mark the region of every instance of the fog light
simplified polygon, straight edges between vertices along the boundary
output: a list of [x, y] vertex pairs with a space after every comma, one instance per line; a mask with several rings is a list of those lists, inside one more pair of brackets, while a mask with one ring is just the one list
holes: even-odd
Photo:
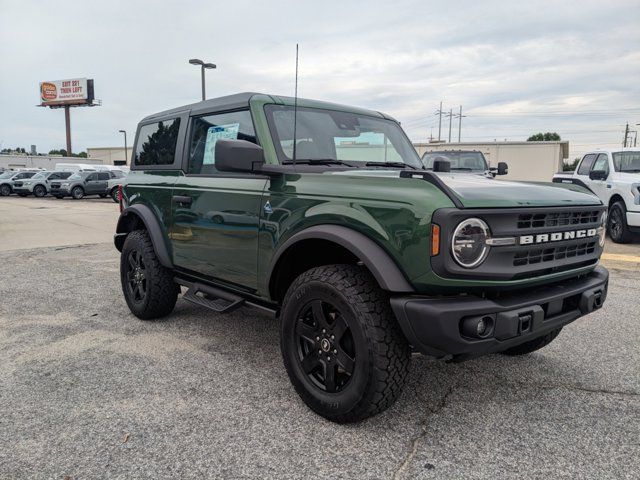
[[471, 338], [480, 338], [480, 339], [489, 337], [493, 332], [495, 321], [495, 316], [491, 315], [483, 315], [485, 316], [469, 317], [463, 320], [461, 327], [461, 331], [464, 336]]

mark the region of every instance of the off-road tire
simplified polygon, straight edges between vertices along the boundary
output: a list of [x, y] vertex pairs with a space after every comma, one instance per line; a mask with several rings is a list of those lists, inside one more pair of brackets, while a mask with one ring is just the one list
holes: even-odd
[[558, 336], [562, 329], [561, 327], [548, 333], [547, 334], [511, 348], [505, 350], [499, 353], [510, 356], [516, 356], [528, 354], [538, 350], [544, 347], [553, 341]]
[[[356, 422], [380, 413], [394, 403], [401, 393], [409, 372], [410, 348], [391, 310], [388, 296], [363, 267], [348, 265], [328, 265], [308, 270], [295, 279], [285, 295], [281, 312], [281, 349], [286, 370], [297, 392], [305, 403], [315, 412], [332, 421], [340, 423]], [[353, 372], [342, 389], [331, 393], [314, 382], [310, 375], [303, 371], [300, 349], [300, 338], [296, 330], [301, 313], [318, 299], [333, 304], [337, 313], [333, 322], [341, 315], [347, 325], [354, 351]]]
[[[176, 303], [180, 288], [173, 280], [172, 272], [161, 265], [156, 255], [150, 238], [146, 230], [135, 230], [128, 235], [124, 243], [121, 254], [120, 271], [122, 289], [128, 306], [132, 313], [142, 320], [151, 320], [163, 317], [171, 313]], [[146, 282], [145, 288], [146, 292], [145, 296], [139, 300], [135, 298], [129, 283], [128, 273], [129, 255], [133, 252], [138, 252], [143, 262]]]
[[47, 191], [45, 187], [41, 185], [36, 185], [33, 190], [33, 193], [35, 197], [40, 198], [45, 197], [47, 193]]
[[610, 207], [608, 215], [608, 230], [611, 240], [616, 243], [625, 244], [631, 242], [633, 239], [633, 234], [629, 229], [626, 218], [626, 208], [623, 201], [616, 202]]
[[74, 200], [78, 200], [83, 198], [85, 196], [85, 192], [83, 188], [79, 186], [75, 186], [71, 191], [71, 196]]
[[11, 193], [11, 187], [8, 185], [0, 185], [0, 196], [9, 196]]

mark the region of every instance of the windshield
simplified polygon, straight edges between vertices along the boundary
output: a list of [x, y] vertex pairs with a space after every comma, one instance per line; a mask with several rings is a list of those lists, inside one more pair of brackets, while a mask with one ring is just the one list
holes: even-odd
[[619, 172], [640, 172], [640, 151], [629, 151], [625, 152], [613, 152], [613, 161], [615, 170]]
[[4, 179], [9, 178], [16, 174], [16, 172], [12, 171], [8, 171], [1, 174], [0, 175], [0, 179]]
[[435, 152], [427, 153], [422, 157], [422, 161], [426, 169], [432, 169], [435, 160], [446, 160], [450, 162], [451, 166], [451, 170], [470, 171], [474, 171], [483, 172], [488, 170], [488, 167], [482, 153], [480, 152], [468, 151], [470, 152], [457, 151], [459, 152]]
[[[313, 160], [319, 161], [326, 160], [344, 163], [351, 166], [371, 166], [388, 163], [397, 168], [408, 165], [414, 168], [422, 168], [417, 153], [399, 125], [392, 120], [355, 113], [324, 109], [300, 107], [297, 109], [296, 130], [296, 161]], [[282, 163], [291, 163], [293, 155], [294, 119], [294, 108], [289, 106], [269, 105], [265, 108], [279, 159]]]

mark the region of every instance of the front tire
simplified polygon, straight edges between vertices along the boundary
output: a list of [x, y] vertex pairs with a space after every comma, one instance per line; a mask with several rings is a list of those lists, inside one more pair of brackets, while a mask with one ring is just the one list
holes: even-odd
[[5, 184], [6, 185], [0, 185], [0, 196], [9, 196], [11, 193], [11, 188], [10, 186]]
[[561, 327], [552, 331], [547, 334], [524, 343], [500, 352], [505, 355], [512, 356], [518, 356], [528, 354], [538, 350], [544, 347], [553, 341], [558, 336], [562, 329]]
[[343, 423], [359, 421], [384, 411], [399, 397], [408, 374], [410, 359], [410, 348], [398, 325], [390, 308], [388, 297], [364, 268], [350, 265], [328, 265], [309, 270], [298, 277], [289, 288], [283, 302], [281, 316], [281, 349], [286, 370], [297, 392], [305, 403], [318, 414], [332, 421]]
[[163, 317], [172, 312], [176, 303], [180, 288], [173, 280], [173, 276], [170, 270], [161, 265], [156, 255], [147, 231], [143, 230], [135, 230], [128, 235], [122, 248], [120, 267], [122, 289], [128, 306], [132, 313], [142, 320], [150, 320]]
[[72, 198], [76, 200], [82, 199], [84, 197], [85, 193], [83, 188], [78, 186], [77, 186], [72, 189], [71, 194]]
[[46, 196], [47, 192], [45, 187], [41, 185], [38, 185], [34, 187], [33, 192], [34, 196], [38, 198], [42, 198], [42, 197]]
[[613, 242], [623, 244], [631, 242], [633, 238], [632, 232], [630, 232], [626, 219], [626, 208], [624, 202], [618, 201], [613, 204], [609, 209], [608, 222], [608, 228], [610, 237]]

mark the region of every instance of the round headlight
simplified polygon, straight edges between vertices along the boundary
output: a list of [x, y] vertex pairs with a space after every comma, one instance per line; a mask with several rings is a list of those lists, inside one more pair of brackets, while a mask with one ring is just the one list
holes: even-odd
[[490, 231], [488, 225], [482, 220], [475, 218], [469, 218], [461, 222], [454, 231], [452, 241], [452, 254], [457, 263], [466, 268], [474, 268], [481, 264], [486, 258], [490, 248], [486, 245], [486, 241], [490, 236]]
[[608, 217], [606, 212], [607, 211], [603, 212], [601, 217], [600, 228], [599, 226], [598, 231], [599, 243], [600, 247], [604, 247], [606, 238], [607, 224]]

